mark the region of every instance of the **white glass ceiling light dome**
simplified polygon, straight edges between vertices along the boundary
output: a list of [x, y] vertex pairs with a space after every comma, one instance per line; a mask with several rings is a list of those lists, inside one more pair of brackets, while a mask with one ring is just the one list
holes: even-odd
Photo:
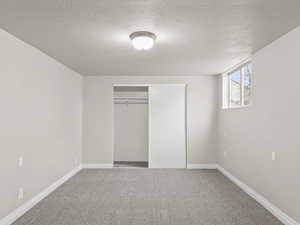
[[147, 50], [152, 48], [156, 39], [156, 35], [153, 33], [146, 31], [139, 31], [132, 33], [130, 36], [130, 38], [132, 42], [134, 48], [138, 50]]

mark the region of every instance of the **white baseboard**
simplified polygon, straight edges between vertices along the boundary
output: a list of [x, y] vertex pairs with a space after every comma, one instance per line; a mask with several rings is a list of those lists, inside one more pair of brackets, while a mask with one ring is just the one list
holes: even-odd
[[190, 169], [217, 169], [217, 164], [187, 164], [187, 168]]
[[24, 214], [30, 209], [43, 199], [46, 197], [57, 188], [64, 183], [81, 170], [81, 165], [80, 165], [71, 171], [44, 190], [30, 200], [29, 200], [1, 220], [0, 221], [0, 225], [9, 225], [11, 224]]
[[250, 187], [241, 181], [226, 170], [222, 167], [217, 165], [217, 169], [239, 187], [250, 196], [253, 198], [269, 211], [277, 218], [283, 223], [286, 225], [300, 225], [300, 224], [278, 208], [261, 195], [255, 191]]
[[82, 168], [85, 169], [92, 169], [107, 168], [113, 168], [113, 164], [82, 164]]

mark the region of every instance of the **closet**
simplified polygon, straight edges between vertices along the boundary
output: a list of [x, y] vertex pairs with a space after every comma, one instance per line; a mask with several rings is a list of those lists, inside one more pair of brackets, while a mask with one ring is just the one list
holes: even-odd
[[114, 166], [117, 167], [121, 166], [148, 167], [148, 87], [114, 87]]
[[133, 85], [121, 85], [119, 84], [114, 86], [114, 93], [113, 97], [114, 105], [114, 167], [132, 167], [167, 168], [186, 168], [186, 86], [183, 84], [163, 84]]

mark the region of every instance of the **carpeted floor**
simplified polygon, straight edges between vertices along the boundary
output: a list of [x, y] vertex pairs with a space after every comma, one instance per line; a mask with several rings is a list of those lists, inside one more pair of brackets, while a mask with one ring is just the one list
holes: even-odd
[[17, 221], [13, 225], [283, 225], [275, 217], [226, 178], [219, 172], [215, 170], [153, 169], [117, 169], [99, 169], [83, 170], [42, 201]]

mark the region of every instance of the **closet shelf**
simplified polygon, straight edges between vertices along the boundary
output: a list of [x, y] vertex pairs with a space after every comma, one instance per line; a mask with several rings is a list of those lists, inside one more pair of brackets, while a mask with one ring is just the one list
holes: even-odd
[[148, 104], [148, 98], [136, 97], [114, 97], [114, 104]]

